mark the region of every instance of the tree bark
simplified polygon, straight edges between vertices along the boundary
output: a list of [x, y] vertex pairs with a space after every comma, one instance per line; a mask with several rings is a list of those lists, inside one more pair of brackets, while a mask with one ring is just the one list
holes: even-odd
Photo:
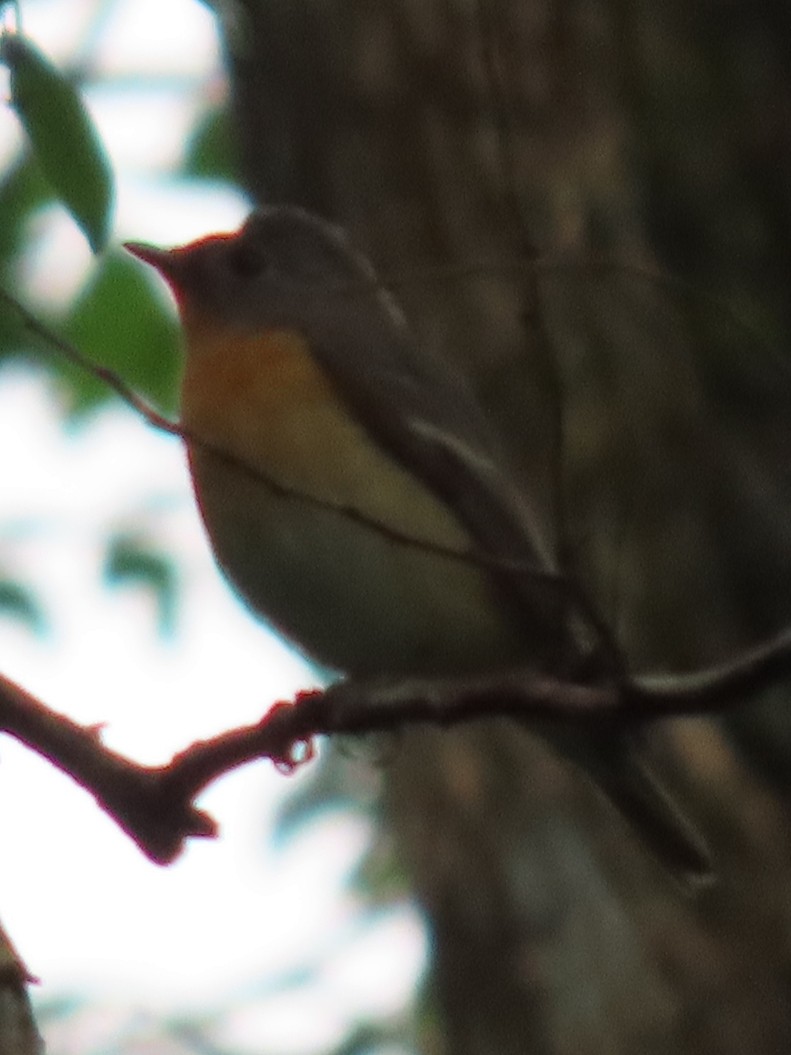
[[[258, 201], [298, 203], [344, 224], [395, 289], [419, 340], [456, 360], [474, 379], [563, 559], [594, 594], [636, 669], [686, 670], [724, 658], [782, 625], [791, 615], [791, 562], [788, 558], [790, 372], [783, 357], [789, 334], [789, 13], [773, 0], [650, 4], [641, 0], [476, 0], [241, 0], [224, 37], [247, 186]], [[791, 914], [787, 792], [789, 725], [780, 691], [761, 708], [718, 724], [688, 721], [662, 727], [658, 750], [716, 849], [721, 882], [692, 901], [667, 882], [597, 796], [525, 731], [504, 720], [439, 734], [425, 729], [403, 737], [387, 770], [386, 805], [434, 939], [431, 992], [443, 1025], [425, 1028], [424, 1050], [464, 1055], [777, 1052], [791, 1044]]]

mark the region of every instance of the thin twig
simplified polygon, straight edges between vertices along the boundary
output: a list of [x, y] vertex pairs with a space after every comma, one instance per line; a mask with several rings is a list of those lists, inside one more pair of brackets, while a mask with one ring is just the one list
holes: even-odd
[[178, 424], [161, 415], [144, 400], [113, 370], [100, 364], [86, 356], [55, 331], [43, 323], [17, 299], [5, 290], [0, 287], [0, 300], [15, 311], [21, 318], [26, 329], [40, 339], [63, 358], [108, 386], [114, 392], [131, 408], [144, 418], [150, 425], [159, 430], [174, 435], [183, 436], [183, 432]]
[[692, 675], [616, 680], [590, 684], [567, 681], [529, 669], [510, 670], [476, 678], [412, 679], [373, 683], [346, 681], [325, 690], [301, 693], [293, 704], [276, 704], [259, 723], [231, 730], [187, 748], [162, 767], [142, 766], [105, 747], [96, 728], [82, 726], [57, 713], [9, 679], [0, 675], [0, 729], [37, 752], [91, 793], [103, 810], [133, 839], [144, 854], [157, 863], [167, 864], [176, 858], [189, 838], [216, 836], [216, 822], [193, 803], [197, 795], [220, 776], [255, 759], [269, 759], [282, 769], [292, 769], [310, 754], [312, 738], [324, 734], [356, 734], [397, 730], [410, 723], [449, 725], [507, 716], [519, 722], [616, 722], [621, 725], [640, 724], [679, 715], [719, 713], [728, 706], [745, 702], [782, 677], [791, 676], [791, 628], [732, 662]]
[[[641, 723], [674, 715], [713, 713], [749, 699], [780, 678], [791, 676], [791, 628], [787, 630], [729, 663], [687, 676], [605, 680], [591, 684], [566, 681], [529, 670], [511, 671], [485, 678], [397, 682], [389, 685], [345, 682], [326, 691], [301, 694], [293, 705], [276, 705], [260, 722], [191, 746], [161, 767], [142, 766], [105, 747], [96, 728], [84, 727], [57, 713], [10, 680], [0, 676], [0, 729], [29, 746], [79, 783], [152, 860], [165, 864], [175, 858], [188, 838], [214, 836], [216, 823], [193, 803], [198, 793], [228, 770], [257, 758], [269, 758], [281, 767], [291, 768], [300, 758], [299, 745], [309, 744], [316, 735], [395, 730], [407, 723], [421, 722], [448, 725], [505, 714], [519, 721], [612, 721]], [[204, 441], [152, 409], [115, 372], [89, 359], [42, 323], [10, 295], [0, 289], [0, 299], [19, 313], [28, 330], [65, 358], [104, 382], [150, 425], [209, 451], [248, 473], [277, 494], [346, 516], [394, 541], [449, 558], [493, 569], [543, 575], [519, 562], [498, 560], [470, 550], [463, 552], [419, 540], [393, 530], [357, 512], [286, 488], [230, 453]]]
[[68, 361], [105, 384], [153, 428], [174, 436], [219, 458], [253, 478], [277, 496], [302, 503], [310, 507], [333, 513], [371, 530], [389, 541], [457, 562], [500, 572], [534, 576], [536, 580], [556, 584], [561, 588], [565, 587], [564, 578], [553, 571], [537, 567], [522, 560], [494, 557], [472, 547], [459, 549], [426, 539], [422, 539], [381, 522], [352, 506], [333, 502], [281, 483], [244, 459], [161, 414], [131, 388], [116, 371], [96, 362], [38, 319], [12, 295], [0, 287], [0, 300], [17, 311], [28, 330]]

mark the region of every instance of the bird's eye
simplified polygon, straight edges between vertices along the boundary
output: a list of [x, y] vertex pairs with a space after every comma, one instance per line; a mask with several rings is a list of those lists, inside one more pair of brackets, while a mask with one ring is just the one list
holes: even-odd
[[261, 251], [261, 247], [247, 240], [240, 239], [234, 248], [230, 256], [230, 265], [235, 273], [244, 277], [254, 277], [266, 271], [271, 264], [267, 254]]

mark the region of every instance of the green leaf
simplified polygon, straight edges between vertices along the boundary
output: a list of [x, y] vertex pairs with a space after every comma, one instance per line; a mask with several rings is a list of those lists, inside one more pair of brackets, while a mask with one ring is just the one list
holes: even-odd
[[3, 172], [0, 182], [0, 215], [2, 219], [0, 226], [0, 259], [4, 264], [21, 250], [25, 243], [26, 227], [32, 214], [53, 198], [52, 190], [41, 170], [30, 152], [26, 151], [17, 157], [11, 166]]
[[30, 591], [18, 583], [10, 580], [0, 580], [0, 616], [5, 616], [21, 622], [34, 632], [40, 635], [47, 631], [47, 621], [40, 606]]
[[[64, 336], [87, 356], [119, 373], [125, 381], [164, 410], [173, 410], [176, 404], [176, 386], [178, 371], [178, 329], [174, 318], [166, 310], [160, 297], [142, 270], [127, 255], [115, 254], [105, 258], [61, 325]], [[78, 368], [63, 362], [55, 368], [69, 383], [72, 416], [79, 418], [114, 396], [102, 382]]]
[[229, 111], [225, 108], [210, 111], [197, 126], [188, 144], [182, 170], [183, 175], [199, 178], [235, 182], [239, 179], [236, 162], [236, 144]]
[[124, 534], [112, 539], [104, 564], [103, 577], [109, 587], [141, 586], [153, 592], [158, 614], [158, 631], [162, 637], [173, 634], [175, 624], [177, 589], [177, 577], [172, 559], [154, 549], [146, 540], [136, 535]]
[[[31, 214], [43, 204], [52, 198], [52, 192], [38, 164], [27, 154], [16, 159], [12, 166], [0, 177], [0, 260], [0, 284], [12, 287], [17, 277], [12, 267], [16, 257], [24, 246], [27, 226]], [[0, 360], [10, 354], [18, 353], [29, 344], [21, 319], [16, 312], [3, 309], [0, 313]]]
[[98, 252], [106, 245], [109, 233], [113, 195], [113, 181], [110, 165], [98, 135], [79, 94], [70, 82], [31, 42], [20, 36], [7, 34], [0, 40], [0, 58], [10, 69], [11, 101], [24, 127], [40, 165], [56, 192], [85, 234], [93, 251]]

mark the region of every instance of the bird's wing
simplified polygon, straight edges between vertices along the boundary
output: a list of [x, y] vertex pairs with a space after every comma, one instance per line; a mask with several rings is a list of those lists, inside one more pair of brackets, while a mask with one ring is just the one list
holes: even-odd
[[542, 537], [529, 496], [517, 482], [487, 416], [468, 381], [449, 364], [421, 348], [391, 298], [369, 288], [357, 311], [335, 300], [321, 304], [321, 326], [316, 326], [315, 352], [343, 398], [374, 441], [419, 478], [452, 509], [470, 535], [480, 556], [491, 561], [492, 573], [520, 607], [533, 627], [554, 625], [551, 635], [557, 638], [560, 600], [556, 566], [549, 546]]

